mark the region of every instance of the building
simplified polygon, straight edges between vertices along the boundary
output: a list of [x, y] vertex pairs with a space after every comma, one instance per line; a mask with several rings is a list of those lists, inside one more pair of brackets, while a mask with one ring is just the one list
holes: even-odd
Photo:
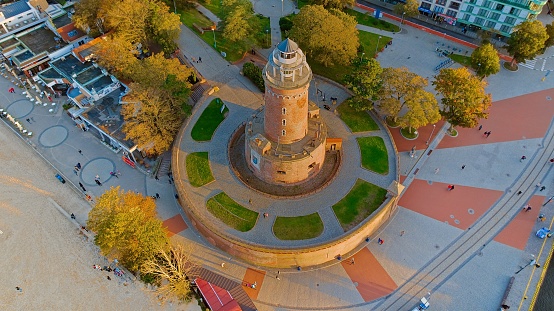
[[268, 62], [263, 70], [263, 75], [265, 83], [265, 107], [256, 112], [245, 128], [245, 155], [249, 167], [257, 177], [268, 183], [278, 184], [283, 183], [290, 184], [302, 182], [317, 174], [320, 170], [325, 158], [325, 144], [327, 136], [327, 129], [320, 117], [318, 107], [308, 100], [308, 91], [312, 73], [303, 53], [296, 43], [289, 39], [284, 39], [271, 54]]
[[474, 26], [489, 31], [497, 32], [503, 36], [508, 37], [512, 31], [513, 27], [527, 20], [531, 20], [536, 19], [537, 15], [542, 11], [543, 7], [547, 2], [547, 0], [524, 0], [502, 1], [480, 0], [467, 0], [462, 4], [460, 12], [459, 22], [465, 24]]
[[0, 39], [7, 35], [18, 32], [43, 22], [46, 15], [42, 13], [44, 9], [48, 8], [49, 5], [46, 0], [21, 0], [19, 1], [4, 5], [0, 7]]
[[428, 15], [442, 22], [452, 25], [456, 25], [463, 28], [468, 27], [475, 30], [481, 29], [497, 33], [508, 38], [514, 26], [519, 24], [524, 21], [535, 19], [542, 10], [548, 0], [421, 0], [419, 9], [422, 14]]

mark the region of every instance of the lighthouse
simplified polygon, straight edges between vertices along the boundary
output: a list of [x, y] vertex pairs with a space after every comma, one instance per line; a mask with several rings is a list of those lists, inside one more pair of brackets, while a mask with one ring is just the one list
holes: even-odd
[[304, 182], [314, 176], [320, 171], [325, 159], [325, 144], [327, 136], [327, 129], [319, 114], [319, 109], [308, 97], [312, 72], [302, 51], [295, 42], [289, 39], [285, 39], [272, 52], [266, 65], [263, 70], [263, 76], [265, 83], [265, 105], [251, 116], [245, 128], [245, 155], [248, 166], [255, 176], [266, 182], [276, 184], [291, 184]]

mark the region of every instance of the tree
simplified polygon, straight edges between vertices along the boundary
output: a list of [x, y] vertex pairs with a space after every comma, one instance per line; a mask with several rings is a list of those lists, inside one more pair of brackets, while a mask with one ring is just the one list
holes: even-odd
[[167, 250], [163, 248], [159, 250], [156, 256], [146, 261], [141, 272], [145, 274], [149, 274], [155, 277], [158, 281], [158, 294], [165, 298], [175, 298], [180, 302], [188, 302], [193, 298], [189, 277], [191, 277], [191, 271], [194, 266], [190, 258], [191, 250], [180, 245], [172, 246]]
[[439, 74], [435, 77], [434, 85], [436, 90], [442, 97], [441, 101], [442, 103], [441, 115], [451, 124], [451, 131], [455, 125], [467, 128], [475, 127], [478, 124], [479, 120], [488, 118], [488, 114], [487, 110], [490, 108], [492, 100], [491, 95], [485, 92], [486, 82], [475, 77], [466, 67], [454, 69], [449, 68], [441, 70]]
[[545, 42], [545, 49], [551, 46], [554, 46], [554, 22], [550, 23], [552, 24], [548, 24], [545, 26], [548, 37], [548, 38]]
[[72, 16], [72, 19], [76, 27], [84, 31], [88, 34], [92, 36], [96, 36], [104, 32], [102, 26], [101, 21], [98, 21], [98, 13], [100, 9], [101, 2], [97, 0], [83, 0], [75, 3], [75, 12]]
[[473, 51], [471, 55], [471, 67], [475, 70], [477, 75], [482, 79], [486, 77], [499, 72], [500, 70], [500, 59], [496, 50], [493, 45], [489, 43], [485, 43]]
[[388, 67], [390, 68], [384, 68], [381, 75], [382, 81], [382, 87], [381, 87], [378, 95], [380, 99], [378, 105], [379, 111], [396, 123], [402, 111], [406, 106], [406, 102], [411, 100], [412, 97], [417, 96], [421, 96], [421, 94], [417, 94], [417, 90], [422, 90], [428, 85], [428, 81], [424, 78], [416, 74], [409, 71], [406, 67], [396, 68]]
[[293, 27], [290, 32], [290, 37], [297, 42], [300, 47], [304, 50], [307, 56], [320, 63], [325, 66], [342, 65], [348, 65], [356, 57], [359, 44], [358, 31], [356, 28], [357, 23], [354, 17], [335, 9], [328, 11], [320, 5], [309, 5], [303, 7], [293, 21]]
[[[188, 84], [187, 79], [192, 73], [192, 69], [180, 64], [178, 59], [174, 58], [170, 59], [165, 58], [162, 53], [158, 53], [134, 63], [131, 69], [132, 76], [135, 83], [140, 84], [144, 87], [160, 89], [165, 84], [167, 77], [171, 75], [175, 77], [177, 80]], [[186, 85], [185, 87], [190, 90], [190, 85]]]
[[512, 67], [515, 62], [521, 63], [534, 58], [541, 53], [545, 46], [548, 36], [546, 29], [539, 20], [527, 20], [514, 27], [515, 31], [511, 33], [506, 46], [508, 52], [513, 58], [510, 64]]
[[418, 15], [419, 15], [419, 2], [416, 0], [406, 0], [406, 3], [398, 3], [398, 4], [394, 6], [393, 11], [398, 14], [400, 15], [404, 15], [408, 17], [414, 17]]
[[114, 32], [125, 41], [134, 45], [138, 43], [146, 43], [147, 39], [147, 27], [150, 23], [150, 6], [148, 0], [126, 0], [116, 1], [100, 0], [102, 4], [98, 14], [98, 17], [103, 19], [105, 27]]
[[260, 28], [258, 20], [254, 14], [252, 3], [247, 0], [224, 0], [222, 4], [226, 13], [222, 36], [230, 41], [237, 42], [242, 41], [247, 42], [253, 39], [254, 35], [259, 32]]
[[127, 102], [122, 108], [122, 114], [126, 122], [123, 127], [123, 131], [126, 135], [126, 139], [131, 139], [138, 146], [139, 150], [143, 151], [150, 156], [157, 155], [169, 150], [176, 134], [180, 128], [186, 115], [182, 102], [172, 101], [164, 88], [160, 89], [145, 87], [139, 84], [131, 84], [132, 91], [129, 95]]
[[125, 192], [118, 187], [113, 187], [98, 198], [96, 203], [89, 213], [87, 225], [92, 231], [96, 232], [95, 241], [104, 255], [117, 259], [126, 267], [132, 271], [137, 271], [146, 261], [154, 256], [159, 249], [166, 249], [168, 245], [168, 237], [162, 223], [156, 216], [156, 206], [153, 199], [131, 191]]
[[356, 111], [371, 110], [373, 107], [373, 100], [377, 100], [377, 95], [381, 87], [382, 83], [381, 75], [383, 71], [378, 61], [372, 58], [368, 59], [356, 60], [353, 72], [350, 74], [346, 75], [345, 80], [347, 86], [353, 91], [357, 98], [349, 101], [350, 106], [354, 108]]
[[102, 42], [98, 45], [99, 47], [95, 52], [98, 57], [97, 61], [99, 65], [105, 68], [109, 71], [115, 74], [115, 76], [121, 79], [131, 79], [133, 68], [140, 62], [136, 57], [138, 52], [131, 43], [127, 41], [123, 38], [115, 34], [113, 35], [107, 35]]
[[311, 0], [309, 3], [312, 5], [320, 5], [326, 8], [327, 9], [339, 9], [341, 10], [346, 7], [352, 6], [355, 4], [355, 0]]
[[154, 1], [151, 2], [150, 9], [150, 24], [148, 28], [148, 33], [150, 37], [163, 47], [163, 51], [167, 54], [171, 54], [177, 47], [175, 41], [179, 38], [181, 25], [180, 16], [169, 11], [169, 7], [165, 3]]
[[398, 118], [398, 123], [402, 128], [408, 127], [411, 134], [413, 129], [416, 129], [437, 122], [441, 119], [438, 102], [433, 94], [421, 88], [419, 89], [415, 89], [413, 93], [406, 97], [404, 104], [407, 110], [405, 114]]

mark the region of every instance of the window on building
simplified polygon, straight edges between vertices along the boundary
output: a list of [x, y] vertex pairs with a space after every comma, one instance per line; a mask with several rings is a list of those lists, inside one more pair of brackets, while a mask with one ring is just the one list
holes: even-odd
[[285, 115], [286, 113], [286, 108], [282, 108], [282, 114]]
[[286, 136], [286, 130], [282, 130], [282, 136]]
[[471, 16], [470, 14], [464, 14], [463, 18], [462, 19], [466, 21], [470, 21], [469, 20]]
[[486, 8], [492, 8], [492, 1], [485, 0], [487, 1], [484, 1], [482, 6]]
[[512, 28], [506, 25], [502, 25], [500, 28], [500, 31], [506, 33], [510, 33], [511, 29]]
[[487, 27], [491, 29], [495, 29], [494, 28], [496, 25], [496, 23], [492, 21], [487, 21], [486, 26]]
[[474, 21], [474, 23], [478, 25], [483, 26], [484, 22], [484, 19], [479, 17], [476, 17]]
[[480, 16], [486, 17], [488, 12], [488, 10], [484, 9], [479, 9], [478, 14]]
[[447, 10], [446, 15], [451, 17], [455, 17], [457, 16], [457, 12], [453, 10]]
[[474, 4], [476, 3], [476, 0], [469, 0], [469, 3]]
[[466, 11], [470, 13], [472, 13], [474, 9], [474, 6], [467, 6]]
[[436, 0], [435, 3], [439, 5], [443, 6], [445, 5], [447, 1], [445, 0]]
[[281, 58], [286, 59], [290, 59], [294, 58], [295, 54], [296, 53], [286, 53], [282, 52], [280, 53], [281, 57]]
[[420, 7], [425, 9], [429, 9], [431, 8], [431, 4], [429, 3], [422, 2], [420, 6]]
[[460, 3], [458, 2], [451, 2], [449, 6], [449, 8], [456, 10], [459, 10], [460, 6]]
[[515, 15], [518, 16], [521, 12], [521, 10], [516, 8], [511, 8], [509, 14]]
[[502, 4], [497, 4], [495, 8], [495, 10], [501, 11], [503, 10], [505, 6]]
[[436, 6], [435, 5], [434, 12], [437, 13], [443, 13], [444, 9], [444, 7]]
[[498, 21], [500, 17], [500, 13], [492, 12], [491, 13], [489, 16], [489, 18], [493, 20]]
[[514, 17], [511, 17], [507, 16], [506, 18], [505, 16], [504, 22], [511, 25], [514, 25], [516, 20]]
[[281, 170], [277, 171], [277, 174], [281, 174], [284, 175], [287, 173], [284, 171], [279, 171]]
[[283, 119], [282, 121], [282, 125], [285, 126], [286, 126], [286, 119]]

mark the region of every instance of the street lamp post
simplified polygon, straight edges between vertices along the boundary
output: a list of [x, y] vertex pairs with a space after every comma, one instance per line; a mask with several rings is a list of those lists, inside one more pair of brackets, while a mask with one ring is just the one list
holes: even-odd
[[270, 44], [269, 29], [266, 29], [267, 38], [267, 42], [268, 46], [272, 45]]
[[540, 263], [539, 265], [533, 255], [533, 259], [529, 262], [530, 263], [522, 267], [516, 272], [514, 273], [517, 274], [519, 273], [527, 267], [529, 266], [533, 266], [533, 265], [538, 268], [539, 266], [540, 268]]
[[282, 4], [282, 9], [281, 16], [283, 16], [284, 12], [283, 14], [284, 10], [284, 0], [281, 0]]
[[214, 48], [217, 48], [217, 46], [215, 34], [215, 28], [217, 27], [213, 26], [212, 25], [211, 29], [213, 33], [214, 43]]
[[379, 46], [380, 40], [382, 37], [383, 36], [379, 36], [378, 39], [377, 45], [375, 51], [375, 55], [377, 55], [377, 51]]
[[176, 2], [177, 1], [173, 0], [174, 6], [174, 13], [177, 14], [176, 7]]
[[362, 52], [360, 61], [363, 62], [363, 57], [365, 54], [366, 53]]
[[433, 128], [431, 133], [427, 141], [426, 140], [426, 145], [429, 145], [429, 143], [436, 127], [436, 124], [433, 124]]
[[401, 25], [403, 25], [404, 20], [405, 12], [402, 13]]

